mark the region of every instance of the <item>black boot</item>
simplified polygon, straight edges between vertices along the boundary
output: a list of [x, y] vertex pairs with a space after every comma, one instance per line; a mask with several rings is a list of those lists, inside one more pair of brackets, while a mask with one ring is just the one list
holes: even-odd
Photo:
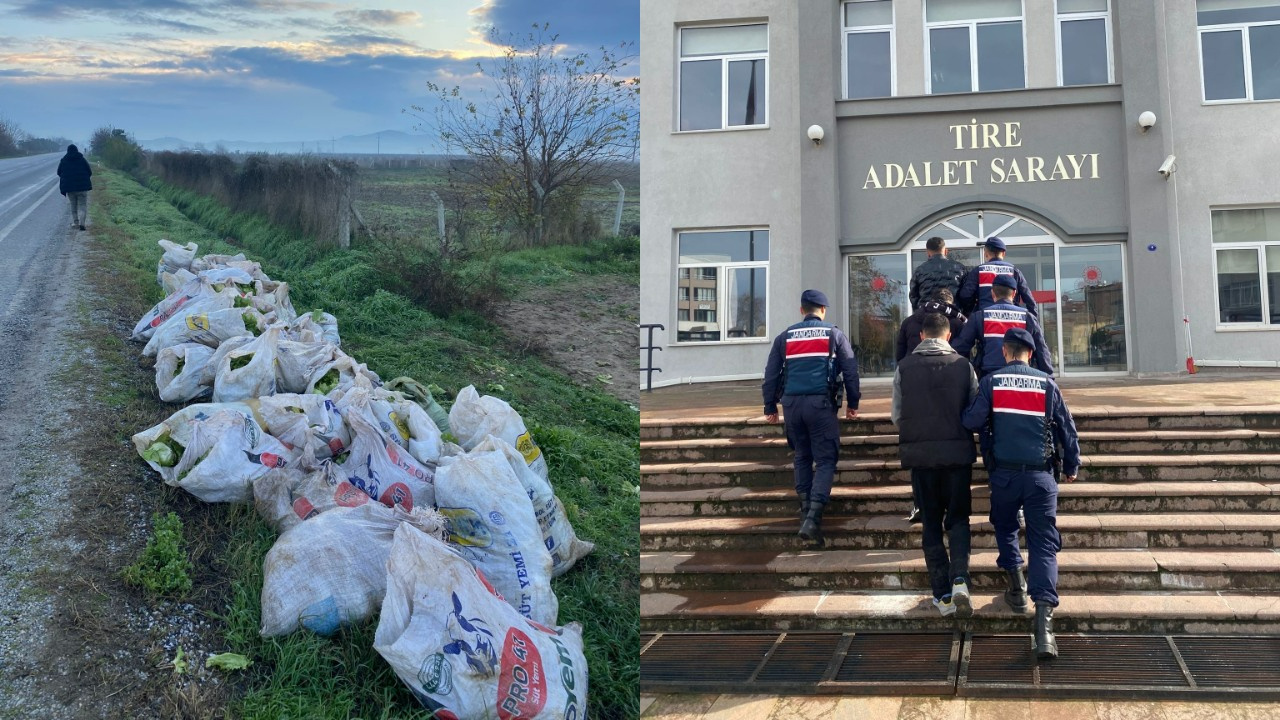
[[1009, 588], [1004, 594], [1007, 603], [1015, 613], [1021, 614], [1027, 612], [1027, 597], [1026, 592], [1027, 588], [1022, 567], [1012, 570], [1008, 570]]
[[816, 501], [810, 501], [803, 521], [799, 531], [799, 537], [806, 541], [815, 543], [817, 547], [823, 547], [825, 543], [821, 530], [821, 524], [824, 504]]
[[1045, 660], [1051, 660], [1056, 658], [1058, 654], [1055, 635], [1052, 630], [1053, 605], [1037, 601], [1036, 606], [1034, 633], [1034, 651], [1038, 659]]
[[799, 516], [802, 524], [807, 514], [809, 502], [809, 493], [798, 493], [799, 505]]

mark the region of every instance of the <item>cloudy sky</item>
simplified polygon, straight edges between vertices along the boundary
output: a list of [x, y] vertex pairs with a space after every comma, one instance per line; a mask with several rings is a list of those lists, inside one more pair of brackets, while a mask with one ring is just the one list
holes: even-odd
[[191, 142], [309, 140], [390, 130], [414, 132], [416, 121], [401, 110], [428, 100], [425, 82], [468, 85], [475, 82], [475, 63], [496, 52], [486, 41], [488, 28], [524, 34], [533, 23], [547, 22], [571, 50], [638, 41], [638, 0], [220, 0], [0, 0], [0, 115], [32, 135], [85, 140], [96, 126], [122, 127], [141, 140], [176, 136]]

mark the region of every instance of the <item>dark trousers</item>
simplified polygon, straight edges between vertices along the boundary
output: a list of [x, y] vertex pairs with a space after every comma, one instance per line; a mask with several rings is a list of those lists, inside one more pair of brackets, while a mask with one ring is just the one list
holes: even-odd
[[[953, 580], [960, 577], [969, 578], [971, 493], [972, 466], [929, 469], [911, 469], [913, 494], [917, 497], [922, 516], [922, 547], [934, 597], [939, 598], [950, 593]], [[944, 532], [949, 537], [950, 554], [943, 544]]]
[[1044, 602], [1056, 607], [1059, 601], [1056, 589], [1058, 574], [1056, 555], [1061, 548], [1061, 537], [1056, 525], [1057, 484], [1050, 472], [1010, 470], [996, 468], [990, 472], [991, 496], [990, 519], [993, 525], [999, 550], [997, 563], [1002, 569], [1009, 570], [1022, 566], [1023, 560], [1018, 541], [1019, 526], [1017, 516], [1018, 507], [1024, 508], [1028, 549], [1027, 576], [1028, 594], [1033, 601]]
[[784, 415], [788, 443], [794, 452], [794, 464], [795, 486], [798, 493], [808, 494], [811, 502], [826, 504], [829, 499], [838, 457], [840, 431], [836, 410], [825, 395], [784, 395], [781, 401]]

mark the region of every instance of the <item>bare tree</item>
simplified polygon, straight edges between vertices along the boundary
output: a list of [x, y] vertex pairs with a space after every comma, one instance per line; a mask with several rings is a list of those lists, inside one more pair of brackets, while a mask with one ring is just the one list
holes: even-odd
[[12, 121], [4, 117], [0, 117], [0, 157], [6, 157], [20, 155], [19, 143], [26, 138], [26, 134]]
[[623, 43], [612, 49], [601, 47], [597, 53], [565, 53], [556, 35], [544, 23], [520, 38], [490, 32], [490, 42], [503, 48], [502, 55], [489, 63], [476, 63], [479, 70], [491, 83], [469, 97], [458, 87], [447, 88], [428, 81], [427, 88], [440, 102], [429, 116], [421, 105], [409, 108], [427, 129], [437, 132], [450, 152], [463, 151], [472, 161], [465, 166], [472, 180], [486, 193], [493, 208], [520, 229], [529, 244], [544, 244], [555, 215], [573, 222], [578, 190], [602, 180], [611, 161], [634, 160], [638, 135], [638, 78], [628, 75], [637, 60], [633, 44]]

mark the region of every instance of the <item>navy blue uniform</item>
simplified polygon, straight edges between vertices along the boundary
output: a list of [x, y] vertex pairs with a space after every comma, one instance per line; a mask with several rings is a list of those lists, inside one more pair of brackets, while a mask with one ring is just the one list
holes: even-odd
[[1036, 317], [1027, 310], [1007, 302], [1000, 302], [981, 310], [968, 320], [958, 338], [952, 339], [952, 347], [963, 357], [967, 357], [974, 346], [978, 346], [978, 353], [974, 363], [976, 373], [980, 378], [1005, 366], [1005, 362], [1002, 351], [1004, 335], [1010, 329], [1021, 328], [1030, 333], [1036, 344], [1031, 359], [1031, 365], [1042, 372], [1053, 375], [1050, 352], [1046, 344], [1040, 324]]
[[[808, 495], [811, 501], [824, 504], [828, 501], [835, 471], [839, 447], [838, 407], [834, 407], [828, 395], [828, 378], [833, 371], [842, 376], [849, 408], [857, 408], [860, 398], [857, 364], [848, 338], [838, 328], [810, 314], [802, 321], [790, 327], [774, 340], [767, 363], [762, 388], [765, 415], [777, 414], [777, 398], [781, 395], [788, 442], [794, 451], [795, 485], [798, 493]], [[829, 367], [829, 357], [834, 346], [834, 353], [834, 368]]]
[[1021, 271], [1009, 262], [997, 259], [985, 262], [971, 269], [966, 273], [956, 297], [956, 304], [963, 312], [972, 316], [975, 310], [983, 310], [995, 303], [991, 293], [992, 284], [996, 275], [1008, 274], [1013, 276], [1016, 282], [1016, 293], [1014, 300], [1023, 304], [1030, 312], [1038, 317], [1038, 307]]
[[1061, 537], [1056, 527], [1057, 483], [1052, 472], [1053, 443], [1062, 446], [1062, 472], [1069, 477], [1077, 474], [1080, 462], [1078, 440], [1074, 423], [1056, 384], [1047, 375], [1020, 362], [1014, 362], [981, 380], [978, 394], [963, 415], [964, 426], [980, 433], [980, 442], [992, 489], [990, 519], [994, 527], [999, 551], [998, 566], [1006, 571], [1022, 567], [1023, 560], [1018, 543], [1017, 509], [1024, 508], [1029, 555], [1027, 579], [1028, 594], [1035, 601], [1058, 606], [1056, 553], [1061, 549]]

